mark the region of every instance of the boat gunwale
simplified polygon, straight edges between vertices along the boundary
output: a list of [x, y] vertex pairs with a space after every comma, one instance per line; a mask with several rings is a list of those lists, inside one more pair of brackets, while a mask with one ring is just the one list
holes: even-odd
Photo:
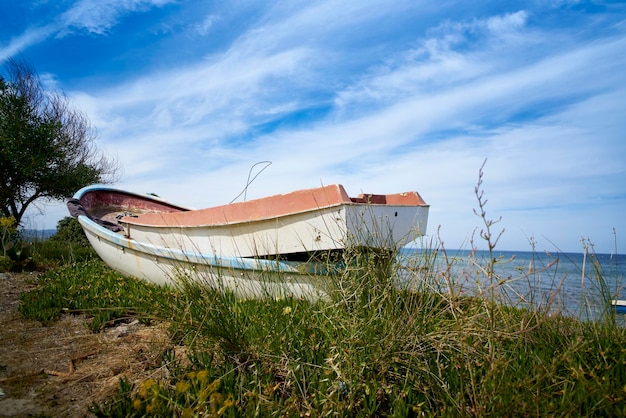
[[[300, 215], [339, 208], [344, 206], [348, 207], [353, 206], [363, 206], [364, 204], [344, 202], [346, 203], [338, 203], [300, 211], [288, 212], [290, 213], [275, 216], [261, 217], [253, 219], [197, 224], [184, 224], [178, 223], [168, 224], [142, 223], [134, 221], [137, 218], [128, 217], [124, 217], [119, 220], [119, 224], [131, 225], [135, 228], [162, 228], [185, 229], [231, 227], [234, 225], [246, 225], [256, 223], [272, 221], [277, 219], [294, 217]], [[401, 205], [392, 206], [388, 205], [380, 205], [391, 209], [395, 207], [411, 207], [420, 208], [423, 206]], [[188, 211], [193, 213], [193, 210]]]
[[[431, 206], [425, 203], [418, 192], [413, 191], [394, 194], [380, 195], [387, 197], [413, 193], [423, 204], [396, 204], [361, 202], [355, 202], [353, 198], [349, 197], [342, 185], [331, 185], [317, 189], [321, 190], [334, 187], [338, 189], [339, 193], [345, 195], [344, 200], [331, 202], [325, 205], [309, 206], [304, 209], [264, 216], [260, 216], [253, 219], [237, 219], [230, 221], [226, 218], [226, 212], [221, 212], [226, 221], [198, 223], [168, 223], [142, 222], [137, 218], [126, 216], [118, 220], [119, 225], [129, 225], [140, 228], [167, 228], [188, 229], [218, 227], [237, 225], [244, 225], [254, 223], [271, 221], [277, 219], [326, 210], [344, 207], [383, 207], [392, 210], [396, 208], [414, 208], [418, 211], [421, 207], [427, 209]], [[151, 212], [151, 216], [161, 215], [161, 219], [168, 218], [178, 215], [189, 217], [196, 213], [211, 211], [225, 210], [232, 205], [242, 205], [251, 206], [261, 201], [269, 202], [270, 199], [289, 195], [290, 193], [265, 197], [244, 202], [240, 202], [200, 209], [190, 209], [173, 204], [160, 198], [136, 193], [100, 185], [95, 186], [88, 186], [78, 191], [73, 197], [79, 200], [89, 192], [106, 191], [113, 192], [147, 201], [152, 201], [180, 209], [180, 211], [170, 212]], [[367, 195], [362, 195], [358, 198], [367, 198]]]
[[192, 211], [194, 210], [165, 200], [155, 195], [150, 195], [137, 193], [99, 184], [96, 184], [83, 187], [74, 194], [72, 198], [82, 202], [81, 199], [90, 193], [101, 192], [113, 192], [121, 195], [125, 195], [145, 201], [151, 201], [180, 210], [182, 212]]

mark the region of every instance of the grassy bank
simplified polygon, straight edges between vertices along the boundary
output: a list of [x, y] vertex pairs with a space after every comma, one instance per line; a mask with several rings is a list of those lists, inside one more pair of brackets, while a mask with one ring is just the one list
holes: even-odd
[[228, 293], [216, 292], [196, 282], [181, 279], [179, 290], [160, 288], [119, 276], [96, 259], [66, 264], [49, 271], [40, 278], [38, 288], [23, 296], [22, 314], [45, 323], [66, 312], [81, 312], [95, 317], [91, 324], [95, 332], [129, 315], [148, 321], [164, 321], [170, 324], [171, 343], [187, 347], [185, 358], [176, 357], [173, 350], [163, 353], [163, 363], [155, 368], [167, 370], [168, 379], [149, 379], [139, 382], [121, 381], [118, 393], [110, 402], [92, 407], [96, 416], [138, 416], [156, 414], [167, 416], [222, 415], [226, 416], [275, 415], [415, 416], [426, 415], [462, 416], [509, 415], [524, 416], [585, 415], [619, 416], [626, 414], [626, 334], [610, 313], [595, 322], [550, 315], [544, 307], [517, 309], [501, 298], [502, 278], [495, 277], [489, 265], [481, 266], [487, 285], [476, 298], [457, 295], [445, 270], [433, 270], [434, 257], [445, 257], [445, 249], [416, 256], [410, 265], [411, 290], [399, 288], [394, 278], [400, 266], [355, 251], [345, 271], [333, 278], [337, 287], [330, 300], [313, 303], [294, 299], [240, 300]]
[[[129, 316], [168, 324], [172, 348], [161, 353], [162, 363], [154, 366], [154, 377], [139, 381], [121, 380], [117, 394], [108, 402], [92, 406], [95, 416], [433, 416], [626, 416], [626, 330], [617, 324], [601, 268], [584, 280], [595, 281], [604, 308], [599, 316], [582, 320], [555, 314], [549, 303], [558, 295], [540, 303], [512, 301], [505, 291], [511, 278], [498, 276], [493, 252], [502, 232], [496, 231], [497, 220], [487, 218], [481, 188], [482, 170], [476, 190], [481, 227], [476, 238], [488, 247], [489, 258], [464, 260], [472, 267], [476, 291], [470, 296], [461, 291], [467, 278], [456, 277], [455, 258], [448, 256], [441, 243], [426, 245], [429, 249], [399, 263], [396, 256], [382, 257], [358, 250], [345, 253], [345, 269], [328, 278], [334, 283], [329, 299], [314, 303], [296, 299], [240, 300], [228, 292], [218, 292], [198, 281], [181, 278], [177, 289], [161, 288], [121, 276], [90, 255], [84, 244], [70, 246], [67, 255], [53, 255], [61, 242], [76, 241], [76, 237], [34, 247], [36, 255], [56, 267], [39, 277], [38, 288], [22, 296], [21, 313], [46, 324], [64, 314], [75, 312], [92, 316], [91, 327], [95, 333]], [[531, 266], [522, 278], [542, 273]], [[79, 235], [70, 221], [65, 229]], [[588, 306], [581, 306], [579, 312], [588, 312]]]

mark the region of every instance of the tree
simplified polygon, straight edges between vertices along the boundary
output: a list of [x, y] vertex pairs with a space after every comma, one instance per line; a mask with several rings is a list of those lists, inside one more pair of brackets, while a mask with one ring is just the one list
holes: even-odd
[[57, 222], [56, 233], [49, 238], [52, 241], [57, 241], [67, 243], [72, 243], [79, 244], [85, 247], [89, 247], [89, 242], [84, 231], [75, 217], [67, 216]]
[[34, 202], [41, 200], [60, 200], [71, 196], [75, 191], [88, 184], [112, 182], [117, 170], [117, 164], [100, 153], [93, 145], [96, 135], [87, 117], [71, 107], [67, 96], [56, 91], [45, 90], [43, 84], [31, 65], [25, 62], [10, 60], [5, 64], [6, 78], [0, 74], [0, 209], [5, 217], [13, 217], [19, 225], [26, 210]]

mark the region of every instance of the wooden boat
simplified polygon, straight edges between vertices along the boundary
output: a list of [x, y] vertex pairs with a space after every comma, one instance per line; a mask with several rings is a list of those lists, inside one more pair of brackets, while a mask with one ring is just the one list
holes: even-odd
[[177, 275], [202, 275], [214, 285], [225, 286], [246, 297], [281, 293], [291, 296], [315, 299], [326, 294], [323, 277], [326, 273], [326, 265], [312, 261], [351, 247], [365, 247], [385, 251], [391, 251], [405, 245], [425, 233], [429, 207], [416, 192], [387, 195], [361, 195], [351, 199], [341, 185], [333, 185], [198, 210], [191, 210], [148, 195], [142, 195], [100, 185], [92, 185], [79, 190], [68, 203], [69, 212], [77, 217], [91, 244], [102, 259], [111, 267], [123, 273], [160, 284], [173, 283]]

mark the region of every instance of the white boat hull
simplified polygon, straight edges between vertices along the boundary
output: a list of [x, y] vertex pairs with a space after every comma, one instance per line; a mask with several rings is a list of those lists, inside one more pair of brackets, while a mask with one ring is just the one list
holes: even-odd
[[328, 298], [329, 276], [313, 272], [314, 265], [303, 263], [290, 263], [268, 260], [260, 260], [230, 257], [207, 256], [197, 252], [183, 251], [142, 243], [111, 231], [95, 223], [85, 216], [79, 216], [78, 219], [90, 243], [102, 260], [109, 266], [125, 275], [135, 277], [159, 285], [177, 286], [181, 280], [193, 280], [220, 290], [228, 290], [243, 298], [282, 297], [304, 298], [312, 301]]

